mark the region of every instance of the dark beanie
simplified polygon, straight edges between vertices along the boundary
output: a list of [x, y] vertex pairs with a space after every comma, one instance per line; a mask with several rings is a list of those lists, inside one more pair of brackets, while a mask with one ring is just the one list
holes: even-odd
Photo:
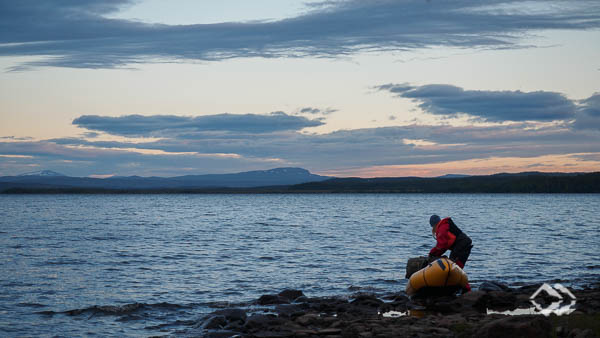
[[431, 216], [429, 222], [432, 227], [433, 227], [439, 223], [441, 219], [440, 218], [439, 216], [434, 214], [434, 215]]

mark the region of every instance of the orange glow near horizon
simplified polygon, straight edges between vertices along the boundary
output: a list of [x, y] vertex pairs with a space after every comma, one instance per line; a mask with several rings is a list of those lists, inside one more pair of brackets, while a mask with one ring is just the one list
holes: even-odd
[[[600, 153], [579, 153], [564, 155], [550, 155], [527, 158], [513, 157], [505, 158], [494, 157], [486, 159], [477, 159], [430, 164], [396, 165], [376, 166], [364, 168], [347, 169], [320, 171], [319, 174], [340, 177], [405, 177], [409, 176], [424, 177], [435, 177], [450, 174], [485, 175], [500, 173], [513, 173], [533, 171], [546, 172], [593, 172], [600, 171]], [[594, 159], [582, 159], [586, 156]]]

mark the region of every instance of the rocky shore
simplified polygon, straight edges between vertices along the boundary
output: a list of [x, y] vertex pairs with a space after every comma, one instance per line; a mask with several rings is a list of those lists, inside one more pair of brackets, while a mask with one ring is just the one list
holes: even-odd
[[[220, 309], [204, 317], [187, 330], [176, 332], [175, 336], [207, 337], [432, 337], [600, 337], [600, 284], [570, 291], [577, 301], [565, 297], [560, 304], [546, 292], [540, 292], [533, 304], [530, 298], [542, 284], [511, 288], [499, 283], [485, 282], [480, 284], [479, 289], [462, 295], [440, 296], [426, 296], [410, 299], [402, 292], [386, 294], [356, 293], [348, 297], [327, 297], [309, 298], [300, 290], [285, 290], [277, 294], [264, 295], [252, 303], [240, 307]], [[553, 313], [547, 316], [540, 313], [539, 309], [553, 309]]]

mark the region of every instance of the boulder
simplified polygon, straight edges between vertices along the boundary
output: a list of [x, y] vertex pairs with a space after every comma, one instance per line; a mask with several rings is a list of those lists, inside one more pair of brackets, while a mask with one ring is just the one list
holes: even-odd
[[510, 288], [506, 285], [502, 283], [498, 282], [490, 281], [485, 281], [480, 284], [478, 290], [483, 291], [510, 291]]
[[213, 330], [215, 331], [210, 331], [203, 334], [202, 336], [208, 338], [226, 338], [235, 337], [239, 336], [239, 333], [235, 332], [236, 331], [224, 330]]
[[357, 306], [361, 306], [374, 307], [376, 308], [383, 304], [384, 302], [376, 297], [375, 295], [366, 294], [364, 295], [360, 295], [350, 302], [352, 304]]
[[487, 337], [491, 338], [500, 337], [522, 338], [529, 337], [549, 337], [552, 333], [552, 325], [549, 319], [543, 316], [526, 315], [524, 316], [512, 316], [494, 320], [484, 325], [476, 332], [475, 336], [480, 337]]
[[247, 330], [253, 330], [269, 328], [276, 327], [283, 323], [283, 320], [274, 315], [268, 314], [269, 315], [259, 314], [255, 314], [249, 317], [248, 317], [244, 326]]
[[225, 309], [216, 311], [212, 314], [223, 316], [224, 316], [227, 321], [230, 322], [235, 321], [239, 322], [244, 323], [247, 317], [246, 313], [244, 310], [235, 308], [230, 308], [232, 309]]
[[305, 314], [306, 310], [304, 306], [296, 304], [279, 304], [281, 305], [276, 305], [275, 310], [279, 316], [287, 317], [291, 317], [294, 318]]
[[314, 324], [318, 322], [319, 320], [319, 316], [315, 314], [307, 314], [296, 318], [296, 320], [295, 320], [298, 324], [306, 327]]
[[420, 256], [422, 257], [417, 257], [411, 258], [407, 261], [405, 278], [410, 278], [410, 276], [414, 273], [423, 268], [427, 266], [428, 262], [428, 258], [426, 257]]
[[268, 305], [285, 304], [290, 303], [290, 300], [286, 298], [282, 297], [278, 295], [262, 295], [256, 302], [260, 305]]
[[202, 324], [201, 328], [205, 330], [212, 330], [224, 328], [227, 324], [227, 321], [225, 317], [220, 315], [215, 315], [207, 318]]
[[299, 298], [300, 297], [304, 296], [303, 292], [301, 290], [287, 289], [279, 293], [278, 296], [288, 300], [291, 302]]

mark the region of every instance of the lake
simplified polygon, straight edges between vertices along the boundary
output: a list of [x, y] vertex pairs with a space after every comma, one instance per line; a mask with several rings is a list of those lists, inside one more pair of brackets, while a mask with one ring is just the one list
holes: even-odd
[[346, 296], [358, 291], [389, 292], [404, 290], [404, 268], [407, 258], [426, 254], [435, 243], [428, 222], [431, 213], [452, 217], [457, 225], [473, 239], [474, 247], [465, 268], [474, 287], [484, 280], [502, 281], [510, 285], [557, 280], [568, 286], [579, 287], [600, 279], [600, 255], [598, 250], [600, 195], [522, 194], [406, 194], [216, 195], [0, 195], [0, 336], [70, 336], [93, 335], [143, 336], [162, 335], [184, 329], [204, 314], [231, 303], [250, 301], [264, 294], [278, 292], [286, 288], [300, 289], [308, 296]]

